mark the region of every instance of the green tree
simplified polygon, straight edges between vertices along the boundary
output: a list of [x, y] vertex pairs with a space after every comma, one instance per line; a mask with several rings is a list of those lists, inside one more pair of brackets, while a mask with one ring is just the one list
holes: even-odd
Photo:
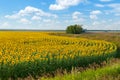
[[66, 32], [67, 33], [75, 34], [79, 34], [83, 32], [83, 30], [82, 25], [80, 25], [74, 24], [76, 25], [71, 25], [67, 27]]

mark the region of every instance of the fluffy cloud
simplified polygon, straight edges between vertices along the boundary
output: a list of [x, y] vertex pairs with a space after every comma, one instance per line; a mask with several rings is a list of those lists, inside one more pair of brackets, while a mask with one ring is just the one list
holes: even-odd
[[12, 15], [6, 15], [5, 18], [14, 19], [16, 19], [20, 17], [21, 16], [19, 16], [16, 14]]
[[[120, 25], [120, 20], [118, 20], [116, 21], [109, 22], [107, 29], [114, 30], [120, 30], [120, 28], [117, 26]], [[114, 27], [113, 28], [113, 26], [114, 26]]]
[[113, 0], [111, 0], [99, 0], [102, 2], [109, 2]]
[[115, 3], [113, 4], [109, 4], [108, 6], [114, 9], [115, 12], [120, 12], [120, 3]]
[[3, 27], [7, 27], [11, 25], [7, 22], [5, 22], [2, 24]]
[[46, 23], [51, 22], [53, 22], [49, 19], [44, 19], [43, 22], [48, 22]]
[[120, 3], [112, 3], [114, 4], [110, 4], [107, 6], [115, 8], [119, 8], [120, 4]]
[[100, 4], [95, 4], [96, 7], [104, 7], [104, 5]]
[[42, 23], [46, 22], [46, 23], [50, 21], [44, 21], [44, 19], [53, 19], [53, 20], [57, 18], [57, 15], [55, 14], [48, 13], [43, 11], [43, 10], [33, 7], [29, 6], [25, 7], [25, 9], [23, 9], [14, 14], [10, 15], [6, 15], [5, 18], [9, 19], [7, 20], [11, 19], [13, 19], [9, 21], [15, 20], [14, 23], [22, 25], [22, 24], [25, 25], [26, 25], [26, 24], [30, 26], [31, 25], [39, 26], [37, 25], [40, 24], [39, 22], [42, 21], [41, 23]]
[[116, 16], [120, 16], [120, 3], [111, 3], [113, 4], [108, 4], [104, 5], [100, 4], [95, 4], [95, 6], [100, 7], [109, 7], [111, 9], [109, 10], [104, 10], [105, 12], [105, 14], [110, 15], [108, 14], [112, 14]]
[[26, 24], [31, 24], [31, 22], [25, 18], [22, 18], [22, 20], [21, 18], [19, 22]]
[[116, 15], [114, 16], [120, 16], [120, 3], [115, 3], [107, 5], [108, 7], [113, 8], [108, 12], [113, 13]]
[[97, 19], [97, 16], [95, 15], [90, 15], [90, 17], [89, 15], [90, 19]]
[[95, 15], [101, 14], [102, 12], [98, 10], [96, 10], [91, 12], [90, 13], [90, 14]]
[[97, 15], [102, 14], [102, 12], [98, 10], [94, 10], [96, 11], [91, 11], [90, 14], [89, 18], [90, 17], [92, 19], [98, 19]]
[[92, 25], [96, 25], [101, 24], [97, 21], [95, 21], [92, 23]]
[[10, 23], [7, 21], [1, 21], [0, 24], [0, 29], [10, 29], [11, 27], [11, 23]]
[[33, 20], [41, 20], [41, 17], [37, 16], [34, 16], [30, 19]]
[[71, 22], [73, 22], [77, 24], [82, 23], [86, 20], [84, 15], [80, 12], [78, 11], [76, 11], [72, 13], [72, 18]]
[[78, 12], [79, 11], [75, 11], [72, 15], [73, 20], [74, 19], [78, 19], [79, 17], [82, 13]]
[[83, 2], [87, 0], [56, 0], [56, 4], [51, 4], [49, 8], [51, 10], [61, 10], [71, 7], [69, 6], [74, 6], [80, 4], [78, 3]]
[[[34, 7], [28, 6], [24, 9], [19, 11], [19, 12], [12, 15], [7, 15], [4, 17], [12, 19], [17, 19], [22, 17], [31, 16], [35, 16], [46, 17], [52, 17], [56, 18], [57, 16], [58, 15], [48, 13], [43, 11], [40, 9]], [[35, 18], [36, 17], [34, 17], [34, 18]]]

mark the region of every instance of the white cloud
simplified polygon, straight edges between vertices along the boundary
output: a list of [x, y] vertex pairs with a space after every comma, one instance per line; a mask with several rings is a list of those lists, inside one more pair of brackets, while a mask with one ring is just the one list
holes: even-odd
[[108, 7], [110, 7], [114, 9], [114, 11], [119, 12], [120, 12], [120, 3], [115, 3], [113, 4], [109, 4]]
[[120, 3], [112, 3], [114, 4], [110, 4], [107, 6], [114, 7], [115, 7], [115, 8], [119, 6], [120, 6]]
[[95, 15], [101, 14], [102, 12], [98, 10], [93, 10], [95, 11], [90, 12], [90, 14]]
[[22, 20], [21, 18], [19, 22], [26, 24], [31, 24], [31, 22], [25, 18], [22, 18]]
[[78, 19], [80, 15], [81, 15], [83, 14], [77, 11], [75, 11], [72, 15], [73, 20], [74, 19]]
[[115, 16], [120, 16], [120, 13], [116, 13]]
[[102, 14], [102, 12], [98, 10], [95, 10], [90, 12], [90, 17], [89, 15], [90, 19], [98, 19], [97, 15]]
[[84, 15], [80, 12], [78, 11], [76, 11], [72, 13], [72, 18], [71, 22], [73, 22], [77, 24], [82, 23], [86, 20]]
[[115, 3], [107, 5], [107, 6], [111, 8], [113, 8], [108, 12], [113, 13], [114, 13], [115, 16], [119, 16], [120, 14], [120, 3]]
[[120, 21], [118, 21], [116, 22], [113, 23], [117, 26], [120, 25]]
[[6, 22], [2, 23], [3, 28], [4, 27], [7, 27], [11, 25], [7, 22]]
[[69, 6], [74, 6], [80, 4], [78, 3], [83, 2], [87, 0], [56, 0], [56, 3], [55, 4], [51, 4], [49, 7], [50, 10], [61, 10], [71, 7]]
[[83, 18], [78, 18], [80, 19], [76, 19], [72, 21], [76, 23], [78, 22], [78, 24], [83, 23], [84, 23], [85, 19]]
[[0, 29], [8, 29], [12, 26], [11, 25], [9, 22], [5, 21], [1, 21], [0, 25]]
[[44, 17], [52, 17], [56, 18], [57, 16], [58, 15], [48, 13], [43, 11], [40, 9], [34, 7], [29, 6], [25, 7], [25, 9], [18, 11], [19, 12], [12, 15], [7, 15], [4, 17], [12, 19], [17, 19], [22, 17], [31, 16], [33, 15], [34, 17], [34, 15]]
[[90, 15], [90, 17], [89, 15], [90, 19], [97, 19], [97, 16], [95, 15]]
[[41, 17], [37, 16], [34, 16], [30, 19], [33, 20], [41, 20]]
[[96, 7], [104, 7], [104, 5], [100, 4], [95, 4]]
[[44, 22], [48, 23], [52, 21], [49, 19], [44, 19], [43, 22]]
[[5, 18], [14, 19], [16, 19], [20, 17], [21, 16], [19, 16], [15, 14], [16, 15], [6, 15]]
[[120, 30], [120, 27], [117, 25], [120, 25], [120, 20], [116, 21], [112, 21], [111, 23], [109, 23], [107, 28], [111, 30]]
[[102, 2], [109, 2], [113, 0], [111, 0], [99, 0]]
[[92, 23], [92, 25], [96, 25], [101, 24], [97, 21], [95, 21]]

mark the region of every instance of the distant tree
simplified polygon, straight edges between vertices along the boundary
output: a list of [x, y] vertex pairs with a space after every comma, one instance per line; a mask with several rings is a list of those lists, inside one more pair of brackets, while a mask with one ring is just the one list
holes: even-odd
[[67, 27], [66, 32], [67, 33], [75, 34], [79, 34], [83, 32], [83, 30], [82, 25], [80, 25], [74, 24], [76, 25], [71, 25]]

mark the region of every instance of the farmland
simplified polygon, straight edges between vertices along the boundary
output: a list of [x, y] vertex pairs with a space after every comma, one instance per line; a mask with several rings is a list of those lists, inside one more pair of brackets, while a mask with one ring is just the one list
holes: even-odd
[[[80, 37], [94, 40], [103, 40], [111, 42], [117, 45], [117, 54], [115, 58], [108, 61], [106, 61], [108, 62], [103, 64], [106, 64], [102, 67], [99, 67], [98, 65], [94, 64], [96, 65], [93, 64], [91, 68], [91, 66], [86, 70], [82, 72], [78, 70], [80, 69], [74, 70], [72, 70], [70, 74], [68, 72], [66, 75], [66, 73], [61, 77], [59, 73], [55, 78], [51, 78], [43, 79], [44, 80], [71, 80], [69, 79], [76, 80], [119, 80], [120, 78], [120, 58], [119, 60], [120, 56], [120, 33], [118, 32], [88, 32], [86, 33], [81, 34], [77, 35], [72, 34], [60, 33], [56, 33], [51, 35], [63, 36], [72, 37], [82, 38]], [[95, 67], [97, 66], [97, 69]]]
[[78, 35], [68, 35], [72, 37], [70, 37], [69, 36], [62, 33], [48, 32], [30, 32], [12, 31], [14, 32], [8, 31], [1, 31], [0, 34], [0, 78], [3, 79], [7, 79], [11, 78], [13, 79], [20, 78], [24, 78], [28, 76], [36, 77], [37, 76], [41, 76], [48, 73], [51, 74], [58, 69], [66, 70], [69, 71], [74, 67], [85, 67], [94, 62], [99, 64], [100, 63], [103, 61], [104, 61], [116, 56], [117, 52], [117, 47], [115, 44], [115, 43], [108, 42], [104, 40], [95, 40], [84, 38], [75, 38], [80, 36]]

